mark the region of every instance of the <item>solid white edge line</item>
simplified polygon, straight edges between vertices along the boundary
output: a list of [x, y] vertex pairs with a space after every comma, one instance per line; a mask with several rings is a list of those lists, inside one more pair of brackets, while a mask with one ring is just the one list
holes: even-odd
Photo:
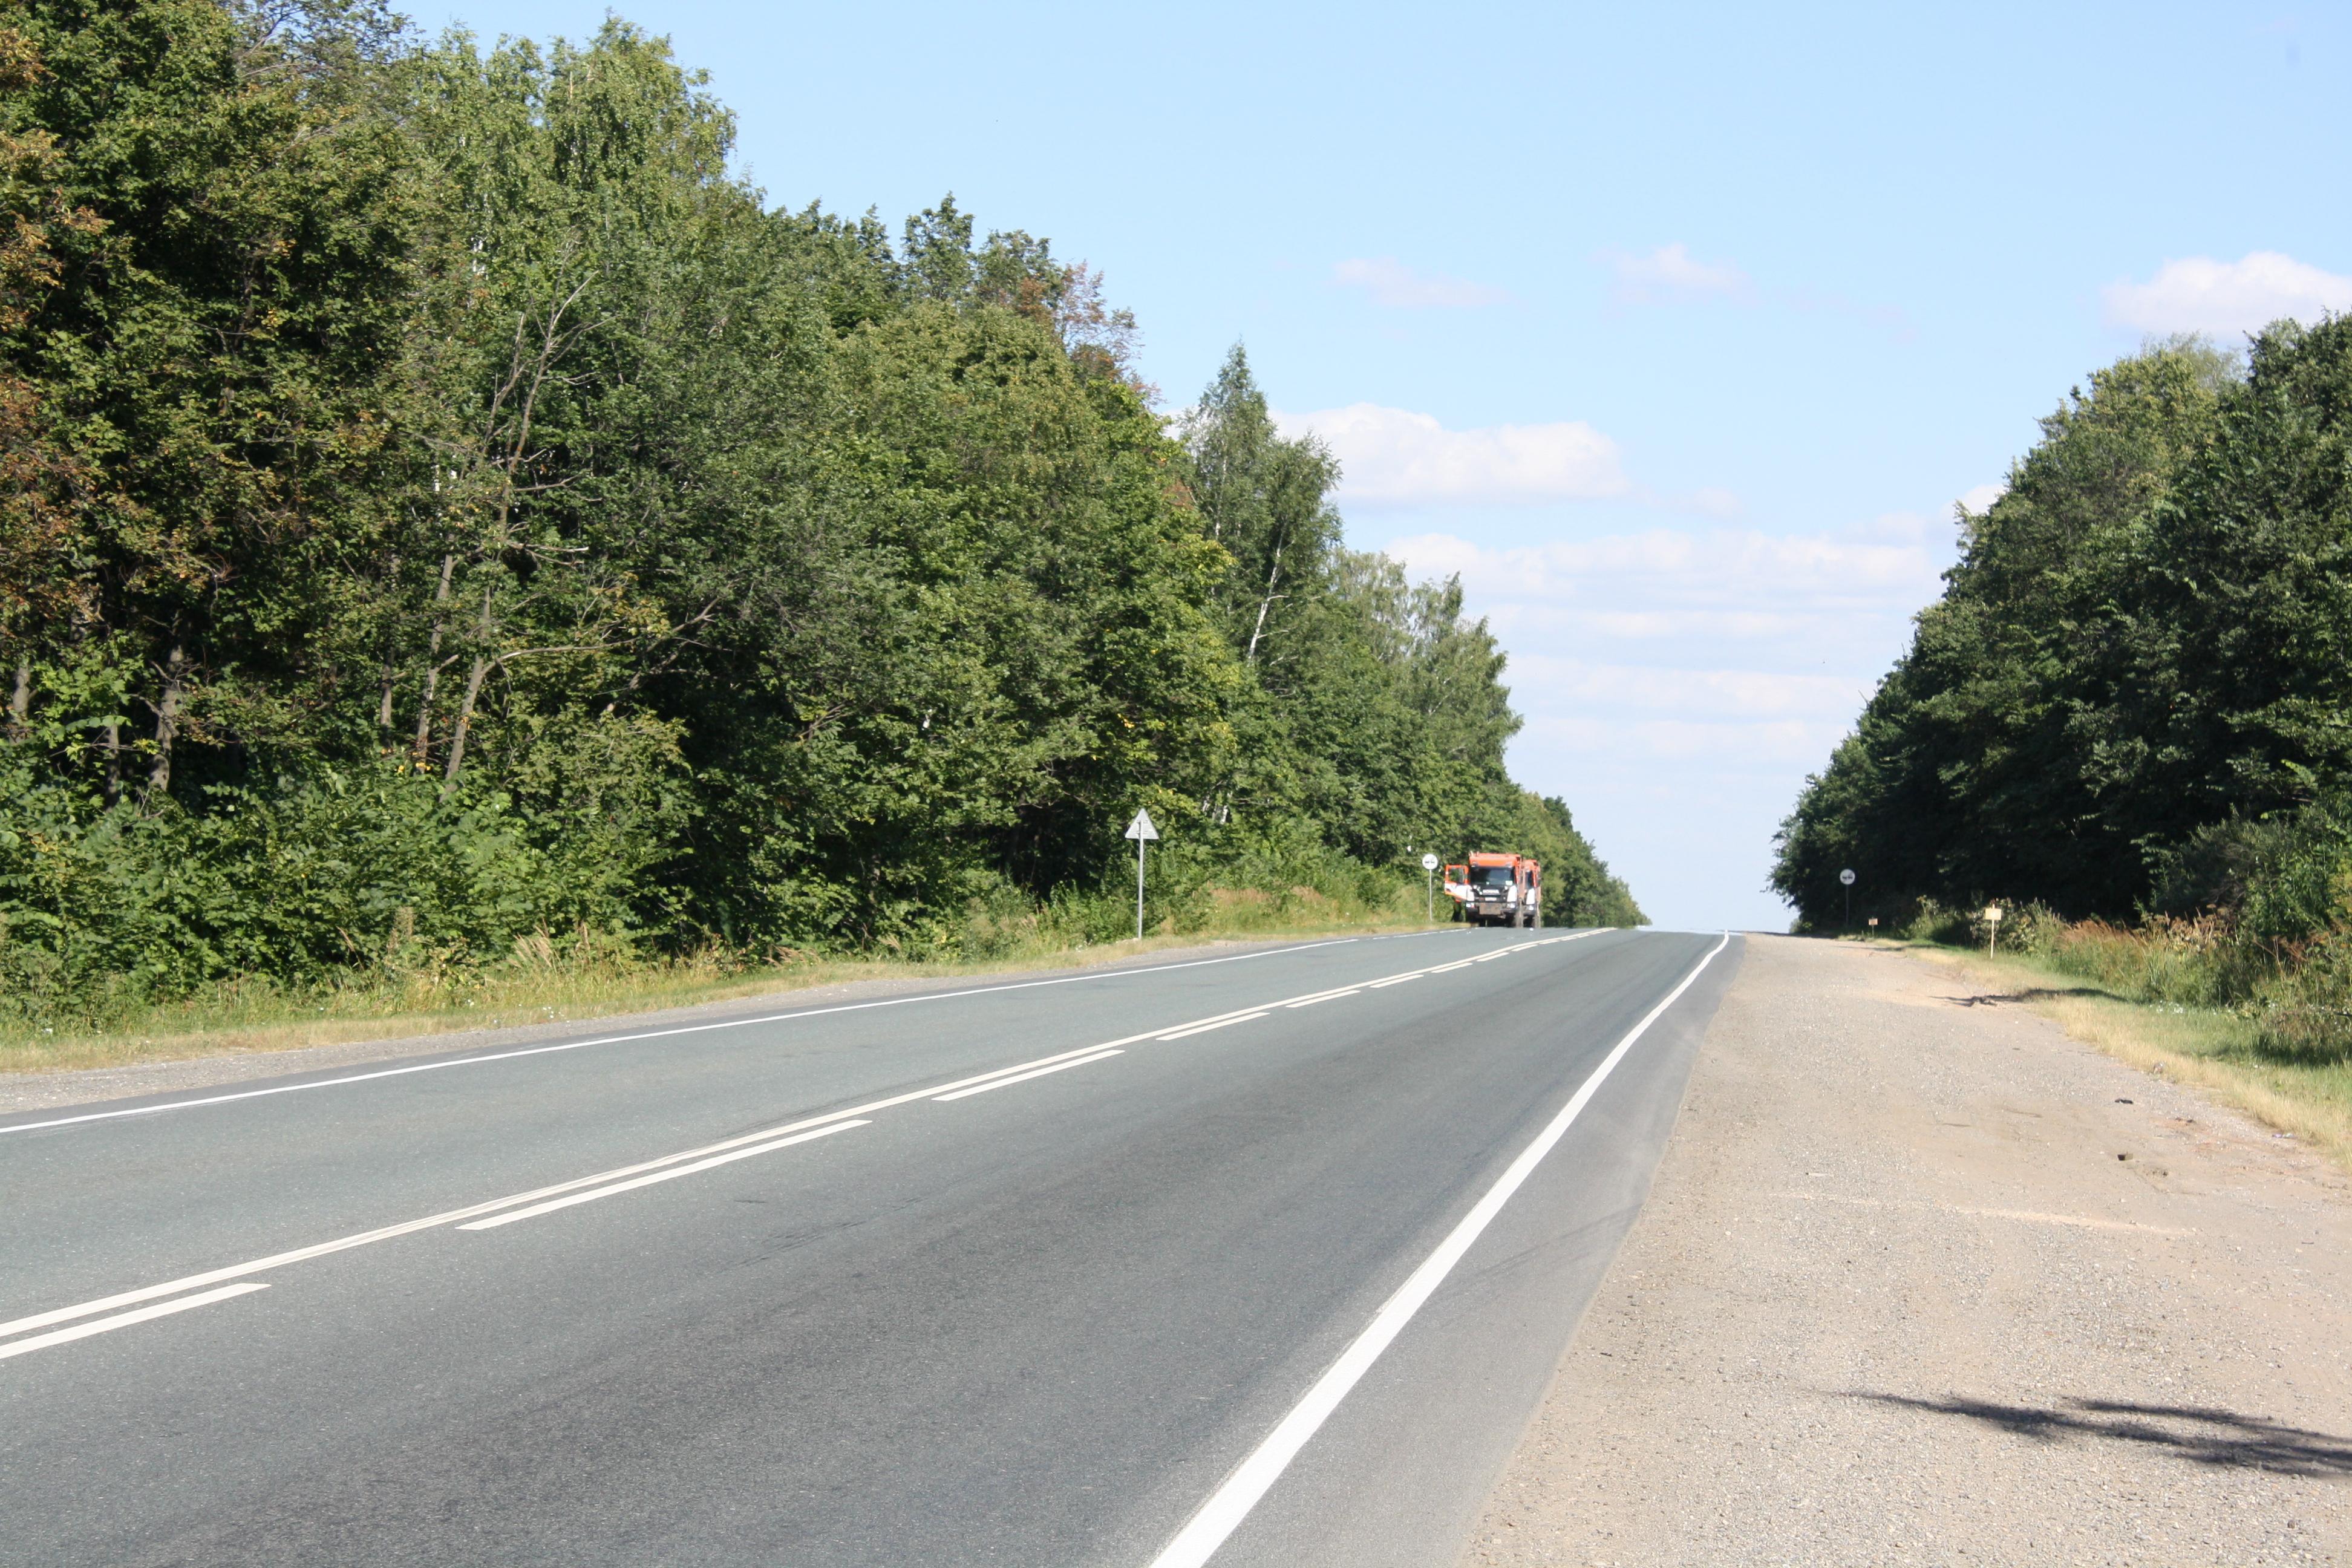
[[1369, 1324], [1265, 1439], [1225, 1480], [1150, 1564], [1150, 1568], [1202, 1568], [1435, 1289], [1546, 1154], [1559, 1141], [1628, 1050], [1687, 989], [1729, 942], [1727, 931], [1713, 949], [1622, 1038], [1546, 1128], [1528, 1145], [1456, 1226], [1378, 1311]]
[[[922, 1089], [812, 1117], [672, 1154], [414, 1219], [152, 1285], [120, 1292], [110, 1296], [0, 1322], [0, 1338], [215, 1284], [444, 1226], [715, 1153], [751, 1143], [771, 1140], [824, 1124], [856, 1118], [971, 1085], [1018, 1073], [1056, 1061], [1160, 1037], [1160, 1031], [1147, 1031], [1108, 1042], [1102, 1042], [941, 1084], [934, 1084]], [[1601, 933], [1612, 928], [1598, 928], [1549, 940], [1561, 942]], [[1235, 956], [1247, 959], [1276, 952], [1305, 951], [1304, 946]], [[1193, 967], [1202, 963], [1233, 962], [1223, 959], [1159, 967], [1165, 969]], [[1342, 945], [1358, 938], [1307, 945], [1313, 947]], [[468, 1058], [456, 1062], [433, 1065], [462, 1065], [466, 1062], [493, 1059], [489, 1058]], [[1227, 1014], [1203, 1022], [1213, 1025], [1236, 1016]], [[1283, 1005], [1275, 1002], [1256, 1010], [1261, 1012]], [[542, 1048], [569, 1050], [573, 1046]], [[577, 1042], [582, 1046], [606, 1042]], [[166, 1110], [173, 1106], [148, 1108]], [[639, 1037], [616, 1037], [621, 1040]], [[1056, 981], [1033, 984], [1060, 984]]]
[[492, 1062], [730, 1028], [746, 1027], [875, 1008], [963, 998], [979, 995], [1226, 963], [1351, 943], [1363, 939], [1347, 938], [1178, 963], [1106, 970], [1042, 980], [877, 1000], [547, 1045], [429, 1062], [290, 1085], [283, 1085], [115, 1110], [87, 1113], [0, 1127], [0, 1135], [141, 1116]]
[[75, 1341], [269, 1288], [265, 1282], [247, 1282], [226, 1286], [196, 1295], [167, 1301], [97, 1321], [0, 1345], [0, 1360]]
[[873, 1123], [866, 1120], [843, 1121], [766, 1143], [738, 1149], [683, 1166], [661, 1171], [461, 1225], [456, 1228], [470, 1231], [487, 1230], [698, 1173]]
[[936, 1102], [949, 1102], [1102, 1060], [1124, 1053], [1119, 1048], [1106, 1048], [1072, 1059], [1036, 1068], [1013, 1076], [929, 1097]]

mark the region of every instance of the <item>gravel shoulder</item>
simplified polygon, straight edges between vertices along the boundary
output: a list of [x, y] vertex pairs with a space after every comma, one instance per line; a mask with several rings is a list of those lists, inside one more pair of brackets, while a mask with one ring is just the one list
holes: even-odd
[[1961, 973], [1886, 949], [1758, 936], [1706, 1037], [1654, 1188], [1461, 1560], [1478, 1568], [1546, 1564], [2352, 1564], [2352, 1185], [2336, 1167], [2284, 1136], [2073, 1041], [2049, 1021], [1979, 991]]

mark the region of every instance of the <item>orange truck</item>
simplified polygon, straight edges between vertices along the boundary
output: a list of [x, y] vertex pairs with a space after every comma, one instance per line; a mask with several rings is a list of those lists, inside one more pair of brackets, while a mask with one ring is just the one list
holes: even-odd
[[1541, 871], [1538, 861], [1512, 853], [1471, 853], [1466, 863], [1445, 867], [1445, 891], [1454, 900], [1463, 918], [1472, 924], [1533, 928], [1540, 922]]

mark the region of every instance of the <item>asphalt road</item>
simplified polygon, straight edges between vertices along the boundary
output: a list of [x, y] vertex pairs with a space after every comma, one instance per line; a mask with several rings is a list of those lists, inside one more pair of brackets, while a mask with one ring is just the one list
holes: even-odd
[[1456, 930], [974, 986], [798, 1014], [782, 1009], [631, 1037], [625, 1023], [551, 1044], [0, 1120], [0, 1563], [33, 1564], [1181, 1564], [1448, 1563], [1646, 1190], [1701, 1032], [1739, 956], [1713, 935]]

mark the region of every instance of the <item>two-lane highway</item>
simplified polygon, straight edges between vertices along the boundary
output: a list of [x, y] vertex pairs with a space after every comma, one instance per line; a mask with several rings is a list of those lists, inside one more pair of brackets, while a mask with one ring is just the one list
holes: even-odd
[[636, 1032], [614, 1026], [541, 1045], [0, 1121], [0, 1561], [10, 1563], [1061, 1564], [1421, 1563], [1449, 1561], [1642, 1196], [1738, 943], [1708, 934], [1454, 931], [992, 984]]

